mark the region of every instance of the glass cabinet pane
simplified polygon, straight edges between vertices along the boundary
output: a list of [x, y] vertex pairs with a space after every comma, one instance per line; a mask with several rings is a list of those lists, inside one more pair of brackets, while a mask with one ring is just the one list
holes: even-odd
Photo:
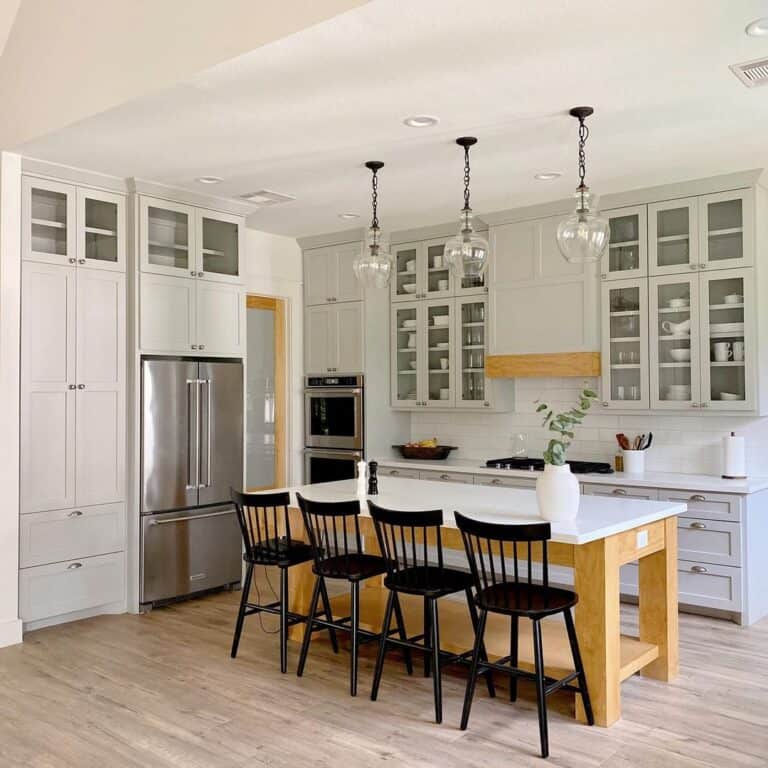
[[637, 270], [641, 269], [640, 242], [641, 235], [640, 216], [639, 212], [623, 215], [609, 216], [610, 236], [607, 271], [612, 274]]
[[448, 267], [444, 261], [444, 243], [437, 244], [429, 244], [426, 249], [426, 291], [428, 295], [444, 294], [448, 293], [451, 289], [452, 276]]
[[451, 305], [435, 303], [426, 305], [427, 374], [427, 388], [426, 399], [431, 402], [441, 402], [447, 405], [453, 402], [452, 369], [452, 354], [451, 350], [452, 334], [452, 318]]
[[744, 252], [743, 203], [741, 198], [706, 203], [706, 227], [708, 262], [714, 262], [742, 259]]
[[656, 211], [656, 266], [663, 268], [682, 266], [689, 264], [691, 253], [691, 228], [690, 209], [687, 205], [680, 207], [671, 207]]
[[156, 207], [148, 206], [148, 260], [149, 264], [171, 268], [187, 270], [191, 269], [188, 238], [189, 228], [189, 219], [186, 213]]
[[696, 361], [691, 339], [692, 329], [695, 334], [695, 317], [692, 302], [695, 298], [692, 294], [699, 282], [684, 281], [674, 282], [670, 281], [656, 284], [656, 316], [652, 322], [655, 324], [658, 391], [654, 393], [660, 402], [669, 403], [689, 403], [695, 397], [698, 386], [693, 379], [698, 373], [692, 374], [692, 366]]
[[67, 255], [68, 202], [66, 193], [40, 188], [33, 187], [31, 191], [31, 248], [32, 252], [63, 256]]
[[238, 227], [236, 223], [203, 217], [202, 222], [202, 264], [203, 272], [234, 276], [239, 275]]
[[485, 335], [486, 305], [483, 300], [467, 301], [458, 304], [459, 317], [458, 324], [459, 342], [461, 351], [460, 356], [461, 373], [458, 397], [461, 401], [482, 403], [486, 398], [485, 361]]
[[86, 197], [85, 202], [85, 258], [89, 260], [117, 263], [118, 259], [118, 237], [123, 235], [118, 230], [118, 205], [114, 202]]
[[704, 296], [708, 306], [702, 307], [702, 311], [707, 313], [708, 320], [703, 324], [705, 336], [702, 346], [702, 352], [705, 356], [704, 365], [708, 366], [709, 391], [703, 392], [703, 397], [715, 402], [745, 403], [747, 396], [745, 369], [745, 356], [754, 352], [745, 347], [745, 288], [743, 275], [735, 275], [709, 280]]
[[395, 265], [394, 296], [405, 298], [414, 298], [417, 291], [417, 263], [418, 249], [416, 245], [410, 245], [392, 249]]
[[646, 362], [643, 358], [644, 297], [640, 285], [611, 288], [608, 293], [609, 331], [609, 350], [610, 360], [609, 377], [610, 401], [639, 401], [644, 397], [642, 372]]
[[396, 385], [395, 400], [402, 401], [416, 401], [418, 389], [418, 348], [417, 305], [399, 306], [394, 313], [395, 325], [395, 345]]

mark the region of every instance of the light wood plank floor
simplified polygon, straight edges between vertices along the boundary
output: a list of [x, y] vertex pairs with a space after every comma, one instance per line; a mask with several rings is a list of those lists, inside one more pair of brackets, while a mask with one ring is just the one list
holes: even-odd
[[[0, 651], [0, 766], [107, 768], [270, 766], [278, 767], [325, 766], [356, 768], [381, 765], [459, 767], [540, 766], [535, 709], [530, 690], [522, 690], [523, 699], [512, 705], [503, 693], [493, 702], [479, 685], [468, 732], [457, 729], [465, 680], [461, 669], [445, 676], [445, 722], [439, 727], [432, 722], [431, 681], [417, 675], [409, 679], [397, 657], [387, 663], [378, 703], [368, 699], [374, 647], [365, 647], [361, 667], [361, 693], [355, 701], [348, 696], [348, 656], [333, 656], [326, 640], [313, 644], [304, 679], [295, 678], [296, 648], [292, 645], [289, 675], [279, 674], [277, 637], [263, 633], [256, 618], [247, 619], [238, 660], [228, 658], [238, 593], [216, 595], [139, 616], [102, 617], [29, 633], [23, 645]], [[635, 768], [765, 767], [768, 763], [768, 620], [746, 630], [730, 623], [683, 615], [681, 619], [681, 676], [671, 685], [635, 676], [623, 685], [623, 720], [610, 729], [587, 728], [566, 717], [572, 700], [566, 695], [555, 701], [549, 718], [552, 766]], [[637, 613], [626, 608], [625, 629], [632, 631]], [[275, 629], [275, 619], [267, 616], [265, 627]]]

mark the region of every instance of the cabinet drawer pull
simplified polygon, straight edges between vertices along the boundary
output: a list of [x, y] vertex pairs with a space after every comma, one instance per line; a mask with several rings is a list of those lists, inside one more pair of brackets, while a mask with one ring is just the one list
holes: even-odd
[[78, 517], [83, 515], [82, 511], [78, 510], [71, 510], [67, 515], [68, 518], [73, 518]]
[[691, 566], [690, 571], [694, 573], [706, 573], [709, 571], [706, 567], [698, 565], [695, 565]]
[[74, 570], [78, 569], [82, 567], [82, 563], [78, 562], [72, 562], [74, 563], [70, 563], [67, 567], [67, 570]]
[[398, 475], [399, 473], [400, 472], [396, 469], [393, 469], [389, 471], [389, 474], [392, 476]]
[[690, 528], [697, 529], [705, 529], [707, 528], [706, 524], [705, 524], [701, 522], [693, 522], [691, 523], [690, 524]]
[[707, 498], [703, 495], [699, 494], [694, 494], [689, 497], [690, 502], [691, 501], [698, 502], [705, 502]]
[[491, 485], [500, 485], [502, 484], [502, 480], [498, 478], [495, 478], [491, 480]]
[[625, 489], [621, 488], [617, 488], [612, 491], [613, 496], [614, 495], [623, 496], [627, 496], [627, 492]]
[[441, 480], [448, 480], [450, 479], [450, 475], [444, 473], [439, 476]]

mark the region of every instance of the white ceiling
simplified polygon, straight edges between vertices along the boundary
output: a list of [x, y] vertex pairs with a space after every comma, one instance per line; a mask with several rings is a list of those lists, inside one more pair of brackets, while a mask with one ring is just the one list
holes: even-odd
[[[26, 155], [122, 176], [133, 176], [229, 197], [264, 188], [296, 195], [296, 201], [255, 212], [250, 223], [268, 232], [295, 236], [333, 231], [364, 223], [369, 211], [369, 178], [363, 161], [381, 159], [380, 212], [383, 226], [391, 229], [450, 220], [461, 205], [461, 156], [453, 138], [470, 132], [481, 139], [473, 154], [473, 206], [478, 213], [566, 197], [575, 185], [575, 125], [566, 110], [576, 104], [593, 104], [596, 110], [588, 150], [588, 181], [596, 192], [616, 191], [768, 165], [768, 87], [746, 89], [727, 68], [729, 64], [768, 55], [768, 38], [747, 38], [745, 24], [768, 13], [766, 0], [549, 0], [535, 3], [522, 0], [374, 0], [366, 5], [216, 67], [156, 95], [135, 100], [21, 147]], [[441, 116], [438, 127], [418, 130], [404, 127], [402, 117], [423, 113]], [[565, 173], [557, 182], [534, 182], [533, 173], [555, 169]], [[202, 187], [193, 180], [200, 175], [219, 175], [226, 180], [216, 187]], [[336, 214], [354, 210], [362, 215], [360, 222], [341, 222]]]

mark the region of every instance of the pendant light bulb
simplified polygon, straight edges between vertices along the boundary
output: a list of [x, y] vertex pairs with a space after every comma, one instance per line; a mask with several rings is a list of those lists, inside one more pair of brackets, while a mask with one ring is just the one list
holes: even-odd
[[600, 215], [597, 198], [585, 183], [586, 167], [585, 146], [589, 133], [584, 120], [595, 111], [590, 107], [576, 107], [570, 110], [570, 115], [579, 119], [579, 184], [574, 194], [576, 205], [573, 214], [559, 224], [557, 231], [558, 246], [565, 259], [570, 263], [578, 264], [599, 261], [609, 242], [610, 230], [608, 221]]
[[446, 243], [444, 250], [444, 261], [458, 279], [468, 278], [473, 279], [479, 279], [484, 273], [487, 268], [490, 249], [488, 241], [475, 231], [472, 220], [473, 213], [470, 204], [470, 176], [469, 153], [470, 147], [477, 143], [477, 139], [473, 137], [460, 137], [455, 142], [464, 148], [465, 161], [464, 172], [464, 207], [460, 213], [460, 228], [458, 234]]
[[377, 288], [383, 288], [387, 286], [390, 280], [394, 266], [392, 257], [390, 253], [387, 240], [379, 226], [377, 209], [378, 203], [378, 171], [385, 165], [379, 161], [369, 161], [364, 165], [372, 171], [372, 221], [367, 233], [365, 243], [360, 254], [353, 264], [353, 270], [357, 279], [364, 287]]

